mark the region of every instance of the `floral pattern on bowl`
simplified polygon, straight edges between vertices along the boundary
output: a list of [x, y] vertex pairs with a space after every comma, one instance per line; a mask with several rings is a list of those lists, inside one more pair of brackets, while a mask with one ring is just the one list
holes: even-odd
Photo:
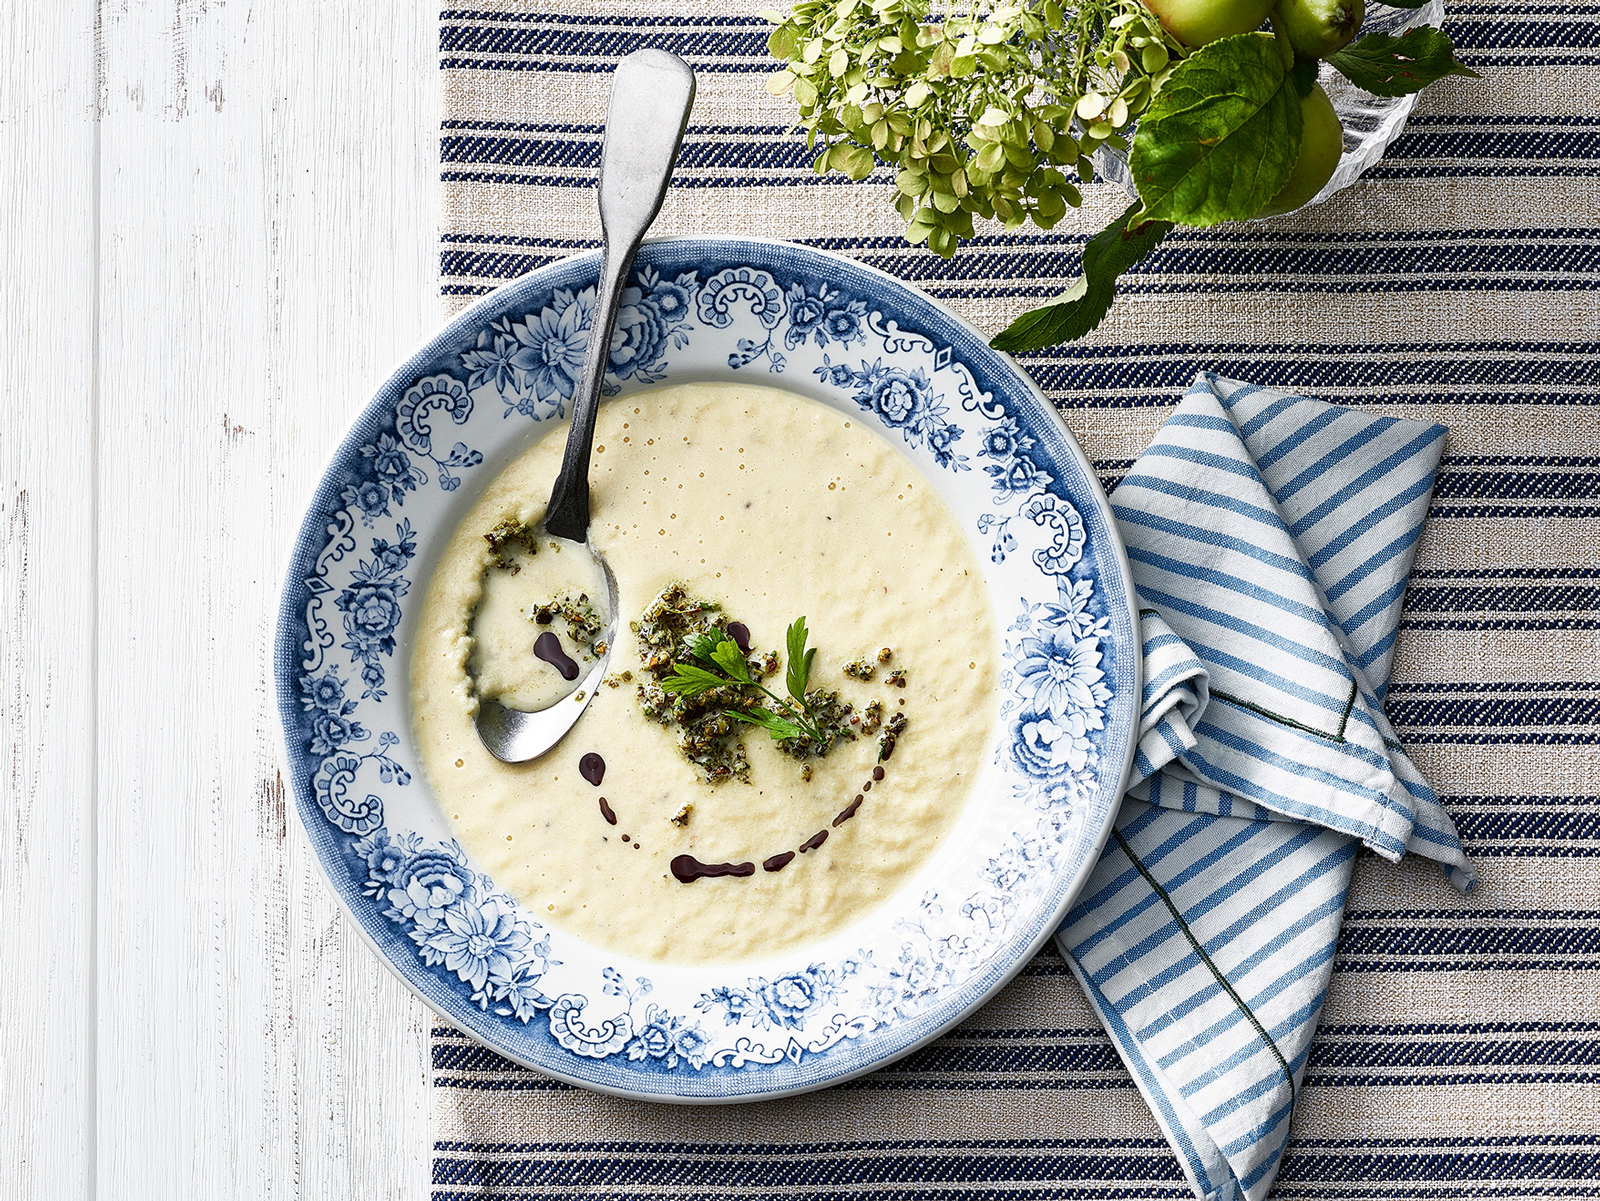
[[739, 238], [647, 242], [622, 303], [605, 390], [614, 395], [681, 380], [759, 378], [857, 415], [902, 446], [989, 557], [989, 593], [1005, 630], [996, 740], [974, 801], [913, 883], [865, 921], [801, 951], [753, 963], [693, 967], [626, 961], [541, 923], [471, 862], [415, 769], [401, 673], [429, 562], [479, 487], [568, 409], [592, 318], [597, 254], [551, 265], [488, 296], [455, 320], [380, 390], [334, 455], [302, 526], [283, 591], [274, 661], [287, 771], [299, 814], [333, 888], [377, 952], [436, 1010], [502, 1054], [573, 1083], [626, 1095], [671, 1100], [737, 1100], [805, 1090], [864, 1072], [922, 1044], [986, 999], [1045, 941], [1093, 866], [1114, 814], [1137, 720], [1139, 656], [1131, 585], [1109, 510], [1081, 452], [1031, 383], [975, 331], [905, 285], [846, 259], [788, 244]]

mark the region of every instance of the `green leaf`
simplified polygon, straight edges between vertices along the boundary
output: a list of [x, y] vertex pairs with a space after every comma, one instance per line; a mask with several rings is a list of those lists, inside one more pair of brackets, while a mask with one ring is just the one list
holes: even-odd
[[816, 650], [806, 650], [808, 632], [803, 615], [788, 627], [786, 638], [787, 659], [786, 686], [790, 695], [803, 704], [808, 685]]
[[1254, 216], [1287, 182], [1298, 154], [1302, 122], [1301, 105], [1273, 37], [1244, 34], [1209, 43], [1178, 64], [1140, 122], [1129, 161], [1146, 218], [1203, 227]]
[[715, 646], [712, 652], [712, 660], [735, 680], [745, 683], [750, 681], [749, 668], [743, 654], [735, 641], [731, 638], [725, 638]]
[[685, 651], [691, 657], [707, 664], [714, 664], [713, 651], [720, 640], [704, 633], [695, 633], [685, 640]]
[[758, 708], [749, 711], [731, 710], [723, 710], [726, 716], [767, 729], [775, 740], [784, 740], [802, 737], [805, 732], [800, 726], [763, 708]]
[[1328, 57], [1327, 61], [1359, 87], [1375, 95], [1397, 97], [1414, 93], [1435, 80], [1450, 75], [1460, 75], [1477, 78], [1479, 74], [1457, 61], [1450, 37], [1432, 26], [1420, 26], [1407, 30], [1399, 39], [1382, 34], [1370, 34]]
[[1291, 74], [1297, 95], [1303, 99], [1311, 94], [1318, 81], [1318, 69], [1317, 60], [1303, 58], [1295, 59]]
[[735, 683], [706, 669], [690, 664], [675, 664], [674, 673], [662, 680], [661, 686], [664, 691], [689, 697], [697, 696], [716, 688], [729, 686]]
[[1080, 338], [1097, 326], [1114, 300], [1116, 278], [1151, 251], [1174, 226], [1168, 221], [1147, 221], [1129, 228], [1129, 223], [1141, 206], [1136, 201], [1113, 223], [1090, 239], [1083, 250], [1082, 275], [1073, 288], [1054, 302], [1023, 314], [990, 342], [995, 349], [1011, 352], [1029, 351]]

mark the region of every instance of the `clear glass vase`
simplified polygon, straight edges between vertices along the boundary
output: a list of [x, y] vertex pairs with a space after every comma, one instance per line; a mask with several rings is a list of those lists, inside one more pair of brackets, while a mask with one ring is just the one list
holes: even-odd
[[[1319, 79], [1342, 123], [1344, 136], [1344, 153], [1328, 183], [1305, 207], [1318, 204], [1354, 182], [1380, 157], [1402, 130], [1415, 102], [1415, 95], [1394, 98], [1375, 96], [1355, 86], [1325, 61], [1319, 65]], [[1443, 0], [1432, 0], [1420, 9], [1395, 8], [1381, 3], [1369, 3], [1360, 36], [1380, 32], [1394, 36], [1417, 25], [1441, 26], [1443, 18]], [[1133, 198], [1137, 196], [1125, 155], [1103, 148], [1094, 159], [1099, 177], [1118, 184]]]

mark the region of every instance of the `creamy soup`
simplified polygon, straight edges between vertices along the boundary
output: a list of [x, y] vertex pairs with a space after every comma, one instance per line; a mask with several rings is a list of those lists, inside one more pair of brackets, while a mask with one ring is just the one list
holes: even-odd
[[[672, 962], [726, 961], [785, 950], [824, 937], [861, 918], [903, 884], [938, 846], [964, 807], [992, 734], [996, 703], [995, 630], [979, 565], [948, 508], [899, 450], [849, 416], [774, 388], [693, 383], [637, 394], [601, 406], [593, 456], [591, 540], [617, 577], [619, 619], [607, 680], [563, 743], [532, 764], [509, 766], [491, 757], [475, 735], [475, 675], [510, 704], [557, 697], [572, 686], [530, 650], [540, 634], [553, 634], [586, 675], [600, 648], [553, 607], [604, 609], [603, 587], [576, 555], [542, 538], [534, 552], [490, 548], [486, 532], [539, 522], [565, 445], [565, 429], [553, 431], [495, 478], [456, 530], [429, 584], [412, 663], [413, 724], [425, 771], [460, 840], [494, 879], [549, 924], [616, 952]], [[749, 778], [710, 783], [680, 752], [674, 732], [644, 716], [637, 698], [639, 638], [629, 626], [674, 582], [745, 627], [753, 653], [785, 653], [785, 629], [804, 615], [817, 653], [811, 686], [837, 691], [861, 715], [875, 702], [907, 723], [882, 763], [881, 736], [861, 735], [801, 764], [754, 726], [743, 734]], [[727, 865], [739, 874], [685, 873], [684, 864]], [[845, 675], [845, 666], [872, 663], [870, 680]], [[782, 694], [783, 669], [767, 684]]]

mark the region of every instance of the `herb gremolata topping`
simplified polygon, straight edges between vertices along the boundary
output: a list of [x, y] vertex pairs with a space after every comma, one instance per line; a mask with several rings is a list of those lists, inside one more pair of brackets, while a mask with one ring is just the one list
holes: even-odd
[[799, 761], [827, 755], [838, 742], [855, 740], [850, 726], [854, 708], [834, 691], [809, 687], [817, 650], [807, 647], [808, 633], [803, 616], [790, 625], [786, 638], [787, 665], [782, 696], [764, 683], [779, 672], [778, 654], [744, 651], [734, 631], [751, 637], [742, 623], [730, 621], [718, 602], [690, 597], [683, 585], [674, 583], [657, 596], [635, 626], [645, 678], [636, 691], [642, 712], [650, 719], [677, 730], [680, 749], [709, 782], [748, 778], [749, 764], [739, 734], [745, 724], [763, 727], [782, 751]]

